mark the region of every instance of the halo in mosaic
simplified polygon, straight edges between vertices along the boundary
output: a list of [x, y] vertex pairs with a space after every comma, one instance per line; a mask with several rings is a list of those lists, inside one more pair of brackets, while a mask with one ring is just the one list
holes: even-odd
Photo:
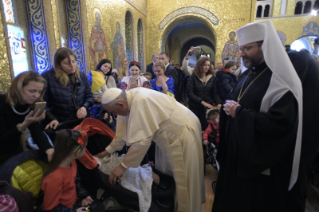
[[303, 26], [303, 30], [302, 35], [305, 36], [311, 35], [318, 36], [319, 36], [319, 27], [316, 22], [309, 22], [304, 28]]
[[144, 45], [143, 26], [142, 21], [140, 18], [138, 21], [137, 31], [138, 41], [138, 62], [140, 63], [141, 67], [141, 72], [144, 72]]
[[199, 7], [184, 7], [174, 11], [169, 14], [161, 21], [159, 25], [159, 29], [164, 29], [164, 28], [171, 20], [180, 15], [189, 14], [196, 14], [201, 15], [205, 17], [210, 20], [210, 22], [214, 24], [215, 25], [217, 25], [219, 21], [217, 17], [211, 12], [203, 8]]
[[127, 10], [125, 17], [125, 29], [126, 47], [126, 54], [128, 63], [129, 63], [134, 60], [133, 53], [133, 31], [132, 20], [132, 16], [130, 12], [128, 11]]
[[27, 2], [27, 8], [29, 19], [32, 48], [33, 48], [34, 56], [35, 71], [36, 71], [41, 74], [44, 71], [49, 69], [50, 67], [50, 61], [49, 57], [50, 53], [49, 52], [46, 31], [44, 18], [43, 13], [43, 8], [42, 1], [40, 0], [30, 0], [25, 2]]
[[80, 5], [79, 0], [66, 0], [65, 3], [66, 3], [67, 19], [69, 35], [69, 46], [72, 51], [77, 55], [77, 61], [79, 68], [80, 71], [86, 72], [85, 67], [84, 54], [83, 47], [82, 32], [80, 14]]

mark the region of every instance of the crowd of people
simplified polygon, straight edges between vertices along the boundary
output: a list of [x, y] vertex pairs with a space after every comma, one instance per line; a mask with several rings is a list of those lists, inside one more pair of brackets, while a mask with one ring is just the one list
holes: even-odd
[[[91, 211], [105, 211], [105, 207], [96, 200], [96, 194], [89, 194], [81, 185], [76, 160], [83, 158], [95, 160], [87, 150], [91, 134], [87, 131], [76, 128], [83, 120], [90, 118], [99, 119], [111, 133], [113, 141], [102, 147], [101, 151], [93, 153], [97, 160], [111, 156], [114, 152], [126, 149], [126, 154], [114, 170], [110, 170], [109, 181], [111, 185], [121, 181], [121, 177], [132, 168], [139, 167], [152, 144], [156, 146], [154, 168], [162, 174], [173, 176], [176, 188], [175, 203], [175, 211], [191, 212], [200, 211], [205, 199], [204, 176], [205, 159], [210, 156], [207, 150], [212, 146], [218, 150], [217, 155], [219, 170], [213, 212], [244, 211], [305, 211], [305, 204], [307, 188], [307, 174], [315, 158], [318, 147], [319, 137], [314, 128], [318, 127], [319, 112], [316, 108], [319, 98], [316, 94], [319, 84], [319, 59], [305, 50], [286, 53], [270, 20], [247, 25], [237, 30], [240, 48], [241, 63], [224, 58], [216, 63], [206, 56], [199, 56], [194, 67], [189, 66], [190, 55], [196, 52], [192, 46], [183, 59], [181, 67], [164, 52], [152, 55], [152, 62], [148, 65], [145, 73], [141, 73], [141, 65], [135, 61], [128, 61], [124, 53], [117, 56], [114, 70], [111, 60], [103, 59], [87, 75], [79, 70], [74, 52], [66, 47], [58, 48], [54, 55], [52, 68], [41, 74], [32, 71], [24, 72], [15, 77], [8, 92], [0, 95], [0, 136], [3, 146], [0, 150], [0, 166], [10, 161], [12, 157], [29, 149], [36, 149], [45, 154], [49, 165], [43, 177], [41, 189], [43, 193], [42, 201], [38, 206], [38, 211], [78, 211], [87, 210], [87, 206], [95, 203]], [[44, 112], [35, 111], [35, 102], [46, 102], [46, 108]], [[30, 134], [36, 147], [28, 145], [22, 138], [24, 134]], [[159, 186], [163, 184], [159, 176], [153, 173], [154, 183]], [[0, 193], [3, 202], [11, 199], [6, 193]]]

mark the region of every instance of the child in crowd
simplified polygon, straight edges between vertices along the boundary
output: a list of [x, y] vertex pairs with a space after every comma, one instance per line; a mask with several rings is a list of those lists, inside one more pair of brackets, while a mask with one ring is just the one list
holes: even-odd
[[219, 141], [219, 110], [217, 109], [213, 109], [208, 112], [207, 116], [209, 120], [209, 123], [206, 129], [203, 134], [203, 143], [207, 148], [209, 144], [209, 143], [213, 143], [215, 146], [218, 145]]
[[152, 79], [152, 74], [148, 72], [145, 72], [144, 74], [143, 72], [143, 76], [149, 81], [153, 80]]
[[78, 159], [84, 155], [87, 143], [87, 135], [85, 132], [76, 130], [63, 130], [57, 135], [55, 145], [55, 152], [43, 179], [42, 188], [44, 195], [42, 207], [41, 206], [42, 211], [51, 211], [78, 212], [87, 210], [96, 212], [105, 211], [105, 209], [102, 203], [94, 201], [87, 193], [80, 184], [80, 180], [77, 174], [77, 165], [74, 159]]

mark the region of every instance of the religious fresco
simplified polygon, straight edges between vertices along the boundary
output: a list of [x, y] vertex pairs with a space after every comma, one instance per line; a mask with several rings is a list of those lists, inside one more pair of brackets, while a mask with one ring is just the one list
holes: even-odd
[[303, 30], [302, 35], [305, 36], [311, 35], [315, 36], [319, 36], [319, 27], [316, 22], [310, 22], [306, 25], [308, 26], [303, 27]]
[[102, 27], [103, 20], [101, 12], [99, 9], [95, 8], [93, 11], [93, 15], [95, 19], [95, 23], [93, 27], [92, 28], [89, 47], [91, 56], [95, 66], [99, 63], [99, 61], [108, 57], [107, 46], [105, 38], [105, 35], [103, 30]]
[[144, 72], [144, 43], [143, 28], [142, 21], [140, 18], [138, 21], [137, 31], [138, 45], [138, 61], [140, 64], [141, 68], [141, 72]]
[[111, 46], [113, 54], [113, 67], [115, 67], [116, 57], [121, 54], [124, 50], [124, 40], [120, 30], [120, 23], [118, 22], [116, 22], [116, 33], [114, 34], [114, 38], [112, 43]]
[[127, 11], [125, 17], [125, 29], [126, 47], [126, 54], [128, 63], [129, 63], [134, 60], [133, 49], [133, 33], [132, 18], [131, 13]]
[[222, 55], [222, 59], [227, 58], [236, 62], [240, 62], [239, 45], [238, 41], [234, 38], [236, 38], [236, 32], [233, 30], [232, 30], [228, 33], [229, 39], [226, 43], [223, 50]]
[[287, 37], [285, 33], [281, 31], [277, 30], [278, 35], [283, 45], [284, 46], [285, 46], [287, 39]]

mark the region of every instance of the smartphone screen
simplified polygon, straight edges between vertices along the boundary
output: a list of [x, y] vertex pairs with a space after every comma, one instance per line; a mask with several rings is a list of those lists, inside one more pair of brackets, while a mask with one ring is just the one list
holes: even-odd
[[136, 78], [132, 78], [131, 83], [132, 84], [136, 83], [137, 81], [137, 79]]

